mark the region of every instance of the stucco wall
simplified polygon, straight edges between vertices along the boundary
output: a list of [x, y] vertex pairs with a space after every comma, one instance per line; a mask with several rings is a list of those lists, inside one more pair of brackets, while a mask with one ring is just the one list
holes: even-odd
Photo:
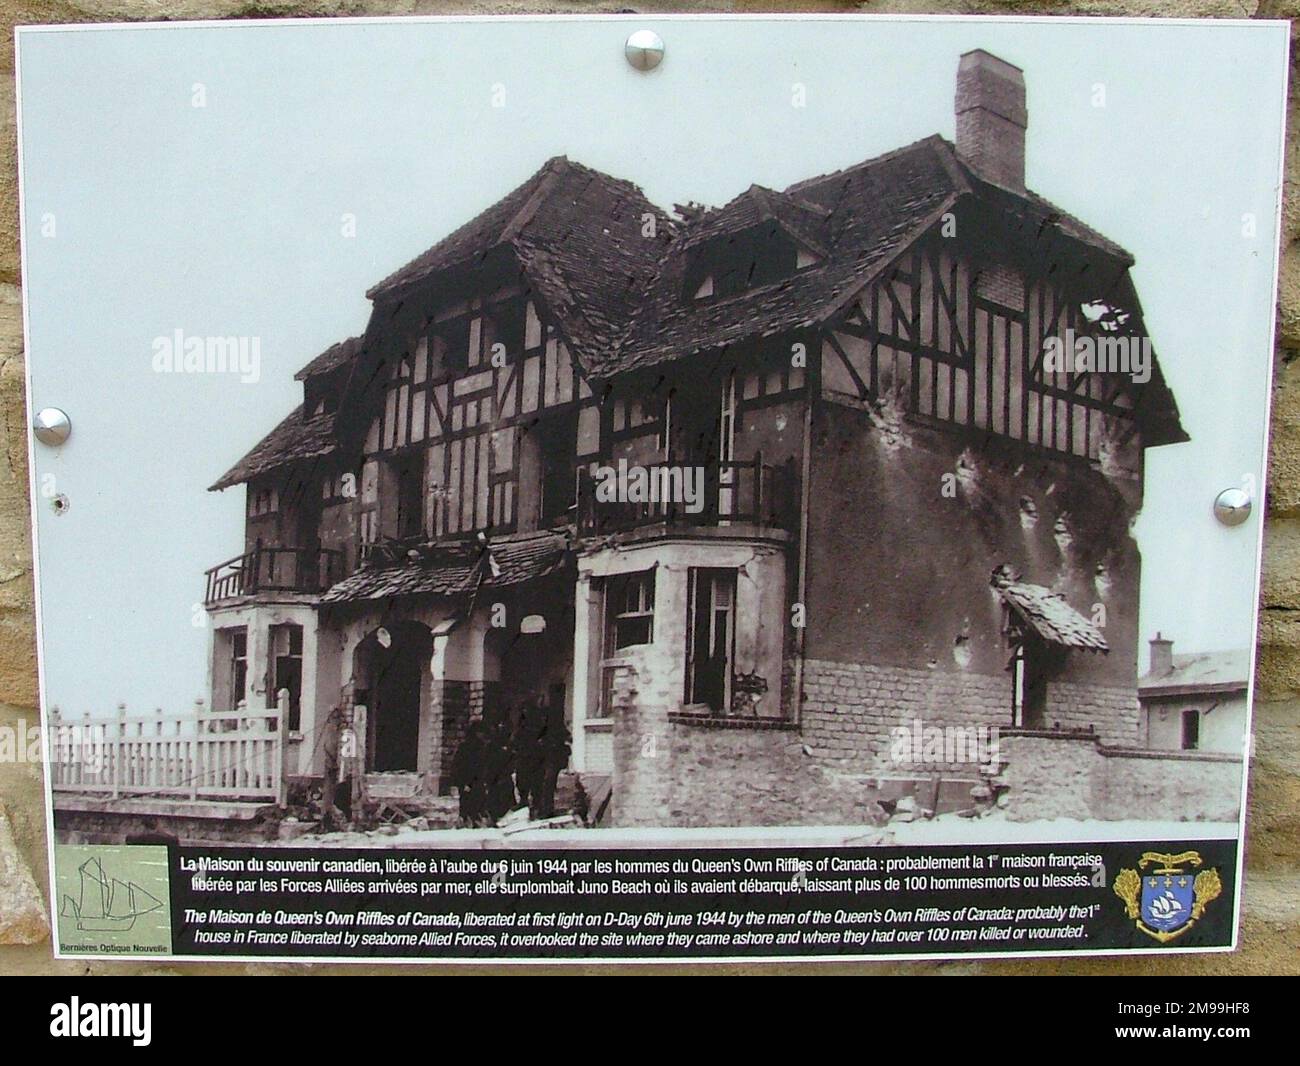
[[[1295, 973], [1300, 967], [1300, 825], [1293, 813], [1300, 805], [1300, 494], [1300, 318], [1300, 160], [1294, 123], [1289, 136], [1279, 348], [1275, 379], [1268, 532], [1255, 732], [1241, 951], [1226, 955], [873, 965], [878, 973]], [[10, 44], [0, 56], [0, 153], [0, 214], [6, 231], [0, 243], [0, 427], [5, 448], [0, 456], [0, 725], [34, 722], [37, 699], [27, 482], [14, 125], [13, 51]], [[310, 15], [627, 10], [627, 0], [586, 3], [527, 0], [463, 0], [447, 4], [418, 0], [278, 0], [251, 6], [241, 0], [4, 0], [0, 12], [9, 42], [14, 23], [200, 18], [242, 15]], [[1058, 3], [976, 0], [885, 0], [876, 3], [679, 0], [635, 5], [641, 11], [834, 11], [1116, 15], [1300, 17], [1300, 0], [1235, 3], [1228, 0], [1087, 0]], [[53, 962], [48, 941], [5, 943], [37, 935], [21, 880], [7, 876], [0, 890], [0, 972], [21, 974], [156, 971], [149, 963]], [[0, 805], [7, 810], [18, 857], [28, 865], [43, 892], [47, 886], [40, 768], [20, 763], [0, 765]], [[171, 972], [294, 972], [296, 967], [253, 964], [169, 965]], [[862, 968], [822, 964], [805, 968], [829, 972]], [[340, 966], [311, 966], [311, 973], [336, 972]], [[377, 971], [383, 967], [361, 966], [348, 972]], [[0, 852], [8, 834], [0, 822]]]
[[[823, 403], [815, 417], [812, 437], [811, 500], [835, 503], [812, 511], [809, 536], [807, 653], [811, 658], [844, 662], [862, 661], [947, 674], [978, 684], [985, 676], [1004, 680], [1008, 653], [1000, 602], [989, 582], [994, 568], [1009, 564], [1028, 582], [1060, 591], [1078, 613], [1094, 619], [1103, 608], [1109, 655], [1070, 651], [1060, 669], [1059, 680], [1115, 687], [1135, 686], [1137, 673], [1137, 598], [1141, 563], [1129, 528], [1139, 488], [1132, 480], [1112, 479], [1079, 462], [1047, 457], [1026, 464], [1021, 448], [982, 441], [982, 433], [929, 429], [910, 422], [886, 439], [865, 412], [836, 403]], [[1033, 502], [1031, 514], [1015, 506], [1018, 499]]]
[[1168, 697], [1152, 701], [1142, 710], [1142, 723], [1145, 737], [1144, 746], [1168, 750], [1180, 750], [1182, 742], [1182, 714], [1194, 710], [1200, 715], [1198, 750], [1213, 752], [1239, 752], [1248, 710], [1245, 692], [1235, 694], [1194, 697]]

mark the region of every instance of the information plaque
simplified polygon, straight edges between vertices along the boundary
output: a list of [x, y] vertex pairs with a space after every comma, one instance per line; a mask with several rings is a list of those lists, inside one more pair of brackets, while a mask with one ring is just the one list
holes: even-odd
[[43, 711], [22, 744], [46, 763], [56, 950], [61, 957], [506, 961], [913, 957], [1231, 950], [1237, 932], [1276, 282], [1288, 28], [1284, 21], [636, 16], [29, 26], [18, 31], [23, 258]]

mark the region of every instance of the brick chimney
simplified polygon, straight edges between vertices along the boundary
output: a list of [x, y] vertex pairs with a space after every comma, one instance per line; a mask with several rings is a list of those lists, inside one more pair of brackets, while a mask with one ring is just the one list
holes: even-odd
[[1027, 126], [1026, 90], [1023, 73], [1019, 68], [983, 50], [975, 50], [961, 55], [956, 82], [956, 149], [961, 158], [987, 181], [1018, 192], [1025, 191], [1025, 133]]
[[1155, 676], [1162, 676], [1171, 673], [1173, 668], [1173, 641], [1162, 637], [1161, 633], [1157, 632], [1156, 637], [1149, 641], [1150, 653], [1150, 675]]

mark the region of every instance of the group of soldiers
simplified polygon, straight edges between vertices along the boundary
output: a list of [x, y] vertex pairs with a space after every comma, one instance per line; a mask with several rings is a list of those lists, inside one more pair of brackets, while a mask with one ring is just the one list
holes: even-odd
[[460, 822], [465, 826], [493, 825], [510, 811], [527, 805], [531, 820], [553, 817], [557, 778], [569, 761], [570, 735], [565, 724], [563, 707], [544, 694], [524, 700], [516, 714], [499, 713], [471, 722], [451, 766], [451, 782], [458, 790]]

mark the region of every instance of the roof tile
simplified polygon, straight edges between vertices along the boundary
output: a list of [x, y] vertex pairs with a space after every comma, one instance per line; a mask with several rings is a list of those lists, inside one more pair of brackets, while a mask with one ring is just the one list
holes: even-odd
[[334, 430], [334, 414], [327, 413], [305, 419], [301, 404], [210, 487], [210, 491], [221, 490], [273, 471], [292, 462], [318, 459], [333, 453], [337, 446]]
[[995, 580], [994, 587], [1002, 599], [1018, 618], [1044, 640], [1064, 647], [1106, 652], [1110, 648], [1100, 630], [1071, 606], [1063, 596], [1042, 586], [1020, 582], [999, 582]]
[[449, 597], [473, 593], [478, 588], [501, 588], [520, 584], [554, 573], [571, 564], [573, 557], [566, 534], [547, 531], [492, 539], [485, 549], [474, 542], [426, 545], [409, 549], [415, 557], [397, 564], [364, 567], [328, 590], [321, 598], [322, 604], [378, 600], [403, 595], [428, 594]]

